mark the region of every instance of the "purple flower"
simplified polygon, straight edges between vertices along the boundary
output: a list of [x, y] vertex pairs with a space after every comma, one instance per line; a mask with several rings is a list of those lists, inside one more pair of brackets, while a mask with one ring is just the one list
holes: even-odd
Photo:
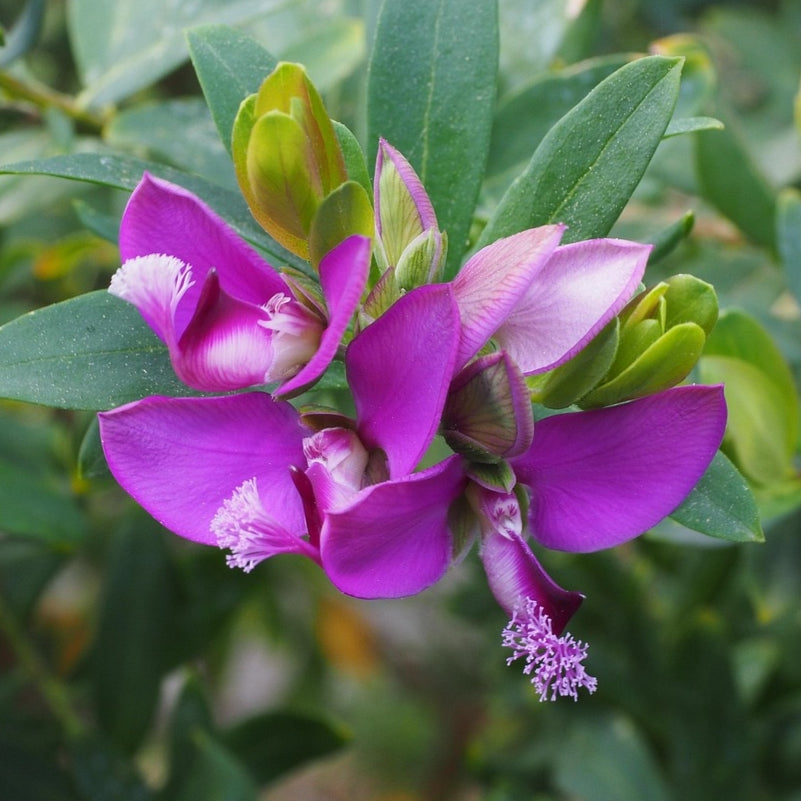
[[[188, 539], [226, 548], [229, 564], [249, 570], [263, 559], [278, 553], [299, 553], [318, 561], [341, 591], [364, 597], [392, 597], [416, 593], [440, 578], [451, 562], [452, 551], [447, 512], [467, 481], [456, 455], [427, 470], [412, 472], [435, 436], [454, 366], [458, 339], [458, 314], [449, 285], [435, 285], [410, 291], [348, 345], [345, 364], [357, 411], [354, 421], [336, 413], [300, 415], [291, 405], [259, 392], [216, 398], [149, 398], [100, 414], [101, 439], [109, 466], [119, 484], [167, 528]], [[323, 420], [322, 430], [312, 428]]]
[[317, 380], [329, 364], [357, 307], [368, 273], [371, 249], [369, 238], [350, 236], [324, 257], [318, 269], [323, 298], [315, 298], [299, 289], [296, 282], [276, 272], [200, 199], [181, 187], [146, 174], [132, 194], [122, 218], [119, 243], [123, 265], [112, 278], [109, 292], [133, 303], [156, 334], [166, 343], [175, 372], [188, 385], [207, 392], [227, 391], [280, 381], [279, 394], [292, 393]]

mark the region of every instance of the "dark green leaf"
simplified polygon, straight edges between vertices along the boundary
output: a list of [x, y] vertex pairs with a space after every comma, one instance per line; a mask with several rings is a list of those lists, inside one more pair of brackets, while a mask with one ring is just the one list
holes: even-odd
[[227, 188], [238, 191], [232, 161], [219, 139], [205, 102], [198, 96], [145, 103], [123, 110], [116, 114], [104, 130], [104, 138], [107, 144], [118, 150], [141, 154], [145, 153], [159, 161], [163, 160], [175, 167], [203, 177]]
[[195, 735], [197, 753], [193, 768], [186, 781], [175, 796], [169, 801], [258, 801], [258, 788], [244, 766], [225, 746], [205, 732], [199, 730]]
[[247, 96], [256, 92], [263, 81], [277, 64], [276, 58], [253, 40], [240, 32], [225, 26], [209, 25], [190, 29], [187, 34], [191, 59], [220, 137], [227, 150], [231, 153], [231, 135], [235, 118], [241, 103]]
[[309, 761], [327, 756], [343, 746], [346, 741], [345, 735], [325, 720], [287, 711], [263, 713], [244, 721], [228, 732], [224, 740], [229, 747], [247, 766], [260, 784], [266, 783], [287, 772], [304, 764]]
[[688, 237], [694, 226], [695, 216], [692, 211], [688, 211], [674, 223], [667, 227], [656, 236], [653, 241], [653, 246], [648, 263], [652, 265], [671, 253], [678, 245]]
[[40, 33], [44, 14], [45, 0], [28, 0], [24, 7], [15, 24], [4, 38], [0, 28], [0, 68], [4, 68], [26, 53], [36, 42]]
[[80, 153], [1, 165], [0, 174], [46, 175], [99, 184], [130, 191], [136, 187], [145, 171], [181, 186], [194, 193], [208, 204], [242, 236], [264, 251], [275, 266], [291, 264], [302, 269], [305, 263], [276, 243], [255, 223], [245, 202], [240, 194], [199, 177], [155, 162], [150, 162], [132, 157], [93, 153]]
[[0, 549], [0, 594], [19, 619], [24, 622], [52, 577], [63, 564], [65, 557], [39, 542], [31, 539], [5, 538]]
[[755, 499], [746, 481], [727, 457], [718, 451], [712, 463], [688, 497], [670, 516], [686, 528], [714, 537], [735, 542], [752, 542], [765, 540]]
[[79, 797], [73, 791], [68, 775], [58, 763], [56, 755], [51, 749], [45, 749], [27, 741], [18, 732], [2, 731], [0, 735], [0, 789], [4, 800], [13, 801], [79, 801]]
[[153, 797], [133, 763], [119, 752], [101, 735], [87, 737], [72, 745], [70, 753], [75, 784], [83, 801], [148, 801]]
[[368, 81], [368, 137], [370, 157], [374, 159], [379, 137], [384, 137], [405, 156], [416, 169], [431, 198], [441, 229], [447, 231], [449, 242], [447, 276], [455, 274], [464, 251], [489, 148], [498, 54], [498, 27], [496, 2], [481, 0], [384, 0], [378, 19]]
[[502, 98], [494, 118], [487, 172], [488, 178], [529, 161], [533, 152], [552, 126], [578, 103], [599, 83], [625, 64], [628, 59], [624, 56], [615, 55], [590, 60], [553, 73], [546, 73], [536, 78], [533, 82]]
[[173, 635], [172, 626], [174, 599], [173, 575], [165, 543], [166, 534], [151, 518], [140, 512], [130, 518], [125, 528], [116, 535], [112, 544], [100, 606], [100, 616], [91, 659], [91, 679], [100, 725], [120, 750], [131, 752], [138, 746], [149, 727], [158, 699], [161, 680], [166, 669], [165, 652]]
[[569, 796], [588, 801], [668, 801], [671, 797], [654, 755], [649, 750], [647, 741], [628, 719], [610, 716], [599, 720], [587, 720], [571, 727], [563, 736], [556, 765], [555, 781], [558, 787]]
[[560, 222], [568, 225], [564, 241], [571, 242], [607, 235], [640, 180], [667, 128], [678, 96], [682, 59], [650, 56], [628, 64], [603, 81], [552, 128], [537, 149], [523, 174], [510, 187], [481, 236], [480, 245], [538, 225]]
[[730, 124], [722, 130], [703, 132], [696, 137], [696, 163], [699, 183], [703, 196], [756, 243], [771, 248], [775, 248], [776, 238], [775, 223], [776, 205], [774, 193], [765, 178], [759, 171], [733, 131]]
[[101, 238], [116, 244], [118, 239], [119, 227], [119, 218], [98, 210], [81, 199], [75, 199], [72, 204], [76, 214], [82, 225], [87, 229]]
[[212, 716], [205, 693], [196, 675], [190, 674], [185, 682], [171, 717], [169, 733], [169, 778], [161, 793], [161, 797], [166, 801], [172, 801], [179, 789], [188, 779], [198, 758], [198, 734], [204, 733], [213, 737], [214, 727]]
[[66, 489], [36, 473], [25, 469], [0, 457], [0, 529], [6, 532], [33, 538], [57, 548], [70, 548], [81, 541], [86, 532], [86, 522], [73, 498]]
[[664, 134], [664, 138], [668, 138], [695, 132], [711, 130], [720, 130], [724, 128], [723, 123], [715, 118], [700, 116], [698, 117], [685, 117], [671, 120]]
[[778, 198], [777, 221], [777, 238], [778, 248], [784, 269], [787, 283], [797, 300], [801, 303], [801, 192], [791, 187], [782, 191]]
[[94, 0], [71, 0], [67, 7], [71, 44], [80, 75], [86, 88], [80, 97], [82, 105], [96, 108], [116, 102], [149, 85], [181, 64], [188, 57], [184, 31], [188, 26], [214, 23], [239, 24], [264, 14], [278, 3], [261, 0], [201, 0], [191, 3], [165, 3], [161, 0], [116, 0], [112, 3], [99, 3]]
[[144, 322], [135, 307], [103, 291], [97, 291], [32, 312], [0, 327], [0, 397], [63, 408], [82, 409], [106, 409], [152, 394], [181, 395], [195, 394], [175, 377], [165, 347]]

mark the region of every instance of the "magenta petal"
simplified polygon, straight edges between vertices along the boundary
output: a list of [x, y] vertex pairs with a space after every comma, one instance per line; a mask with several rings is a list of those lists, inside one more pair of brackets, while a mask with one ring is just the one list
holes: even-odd
[[414, 468], [430, 444], [437, 430], [453, 371], [459, 332], [459, 319], [450, 284], [421, 286], [406, 294], [352, 341], [346, 353], [347, 377], [354, 396], [359, 434], [367, 448], [382, 448], [387, 455], [390, 477], [395, 478], [406, 474]]
[[495, 242], [482, 249], [468, 260], [452, 282], [461, 317], [462, 333], [456, 367], [461, 367], [478, 352], [504, 322], [526, 292], [538, 271], [542, 268], [558, 244], [564, 229], [562, 225], [551, 225], [527, 230]]
[[633, 294], [642, 277], [651, 247], [623, 240], [599, 239], [571, 244], [557, 248], [536, 276], [519, 302], [494, 336], [500, 346], [509, 352], [525, 375], [553, 368], [566, 361], [583, 347], [618, 313]]
[[452, 457], [427, 470], [401, 479], [371, 486], [358, 493], [350, 503], [326, 514], [321, 535], [322, 564], [331, 581], [343, 592], [361, 598], [394, 598], [418, 593], [437, 581], [447, 571], [452, 555], [452, 540], [448, 525], [448, 508], [464, 487], [465, 480], [460, 458]]
[[555, 633], [560, 634], [583, 601], [583, 595], [577, 592], [564, 590], [547, 574], [528, 546], [519, 535], [494, 532], [482, 540], [481, 555], [490, 588], [499, 604], [510, 617], [528, 599], [532, 599], [550, 617]]
[[319, 378], [331, 362], [353, 315], [357, 307], [366, 283], [370, 264], [372, 242], [366, 237], [355, 235], [346, 239], [323, 257], [319, 267], [320, 282], [328, 310], [328, 323], [323, 333], [316, 353], [300, 372], [280, 387], [275, 396], [288, 394], [313, 382]]
[[531, 493], [529, 520], [533, 536], [546, 547], [582, 553], [612, 547], [640, 535], [669, 514], [684, 500], [711, 462], [721, 442], [726, 423], [726, 409], [722, 387], [690, 386], [676, 388], [615, 407], [552, 416], [536, 423], [533, 447], [527, 453], [511, 462], [520, 483], [527, 485]]
[[183, 318], [183, 307], [193, 309], [206, 273], [213, 268], [217, 270], [223, 290], [228, 294], [241, 300], [263, 305], [274, 295], [280, 292], [288, 293], [287, 287], [276, 271], [239, 237], [234, 230], [202, 201], [186, 189], [145, 173], [129, 200], [121, 221], [119, 243], [122, 261], [152, 254], [163, 254], [175, 257], [190, 266], [195, 284], [187, 293], [179, 309], [176, 328], [180, 336], [187, 321]]
[[304, 467], [302, 439], [309, 432], [299, 424], [298, 414], [289, 404], [276, 402], [264, 393], [250, 393], [219, 398], [147, 398], [99, 415], [101, 440], [110, 470], [121, 486], [158, 521], [180, 536], [202, 543], [216, 544], [208, 526], [219, 508], [246, 480], [256, 477], [265, 510], [290, 532], [305, 533], [303, 509], [290, 475], [290, 465]]

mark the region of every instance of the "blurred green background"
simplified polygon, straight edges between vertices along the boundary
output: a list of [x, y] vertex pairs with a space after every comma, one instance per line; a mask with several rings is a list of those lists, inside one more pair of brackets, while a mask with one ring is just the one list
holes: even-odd
[[[496, 120], [480, 212], [488, 213], [549, 127], [629, 54], [660, 53], [686, 55], [680, 104], [685, 113], [722, 119], [727, 128], [665, 139], [613, 233], [648, 242], [675, 225], [673, 248], [649, 267], [648, 284], [675, 273], [691, 272], [715, 284], [733, 345], [722, 334], [695, 377], [717, 381], [721, 358], [740, 348], [741, 367], [725, 374], [739, 393], [727, 450], [749, 480], [762, 510], [765, 543], [734, 545], [697, 536], [671, 521], [621, 549], [592, 555], [544, 555], [545, 564], [560, 584], [588, 595], [570, 630], [591, 645], [587, 668], [599, 679], [599, 692], [576, 703], [541, 704], [516, 665], [507, 669], [499, 638], [505, 620], [488, 591], [474, 554], [435, 588], [413, 600], [361, 603], [338, 595], [311, 563], [279, 556], [246, 575], [228, 569], [220, 552], [182, 542], [159, 527], [117, 488], [102, 464], [90, 413], [0, 401], [0, 799], [11, 801], [248, 801], [373, 801], [801, 801], [801, 511], [798, 386], [801, 378], [801, 1], [500, 0], [501, 56]], [[184, 28], [207, 23], [236, 25], [278, 57], [305, 63], [334, 116], [364, 138], [365, 77], [378, 4], [354, 0], [56, 0], [28, 3], [0, 0], [0, 163], [77, 153], [125, 154], [167, 164], [235, 190], [230, 158], [218, 138], [186, 50]], [[127, 194], [119, 189], [56, 178], [4, 175], [0, 177], [0, 325], [31, 310], [105, 286], [118, 265], [115, 232]]]

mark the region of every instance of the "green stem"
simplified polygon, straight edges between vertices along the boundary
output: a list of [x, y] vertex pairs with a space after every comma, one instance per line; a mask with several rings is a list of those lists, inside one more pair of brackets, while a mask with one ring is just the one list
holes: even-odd
[[103, 115], [78, 107], [71, 96], [58, 92], [38, 82], [23, 81], [7, 72], [0, 71], [0, 90], [4, 91], [12, 98], [27, 101], [42, 109], [56, 108], [66, 114], [77, 122], [90, 128], [98, 133], [102, 130], [106, 119]]
[[50, 671], [39, 654], [33, 647], [22, 630], [14, 614], [0, 593], [0, 629], [18, 658], [20, 664], [35, 685], [50, 708], [54, 716], [60, 723], [68, 739], [75, 739], [85, 733], [86, 729], [85, 725], [73, 708], [64, 685]]

